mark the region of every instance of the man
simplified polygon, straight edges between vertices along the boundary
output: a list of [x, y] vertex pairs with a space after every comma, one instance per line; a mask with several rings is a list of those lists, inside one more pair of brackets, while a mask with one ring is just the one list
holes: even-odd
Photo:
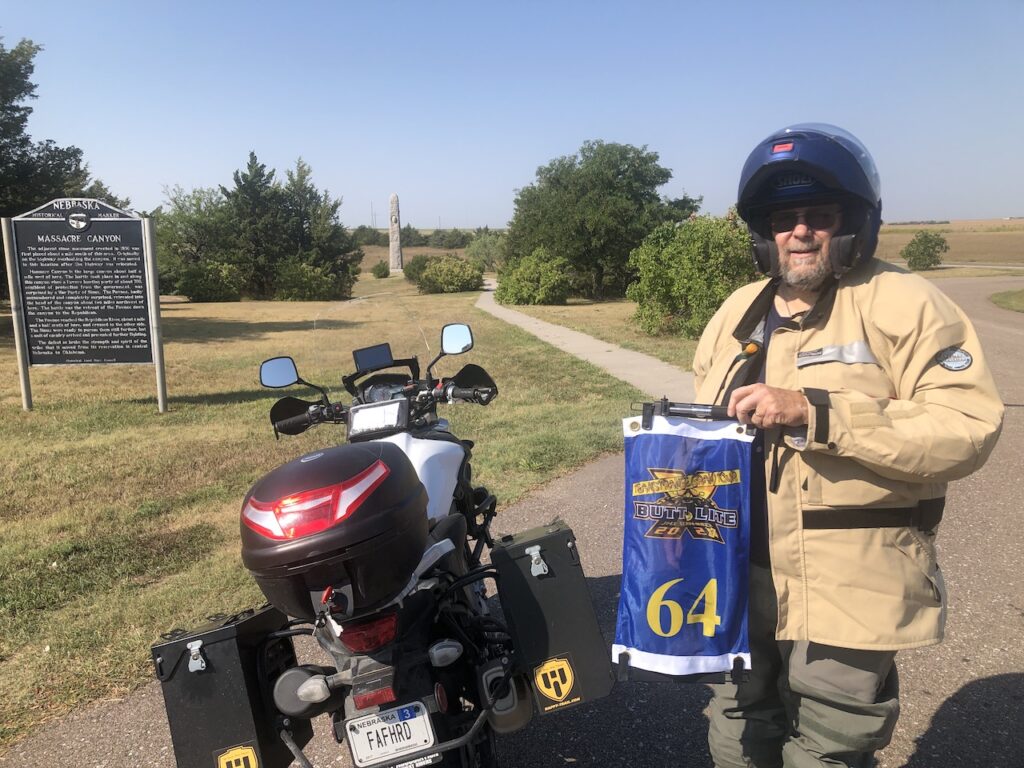
[[752, 669], [748, 681], [714, 687], [709, 741], [717, 768], [757, 767], [872, 766], [874, 752], [888, 745], [898, 714], [897, 650], [937, 644], [942, 638], [947, 599], [934, 545], [947, 482], [974, 472], [990, 454], [1002, 424], [1002, 406], [973, 328], [963, 312], [928, 281], [873, 258], [882, 215], [879, 178], [870, 154], [854, 136], [833, 126], [807, 124], [780, 130], [756, 147], [742, 169], [737, 208], [749, 228], [756, 264], [769, 278], [736, 290], [711, 320], [700, 341], [694, 363], [698, 401], [727, 404], [729, 414], [759, 429], [754, 448], [765, 469], [752, 477], [750, 608], [749, 623]]

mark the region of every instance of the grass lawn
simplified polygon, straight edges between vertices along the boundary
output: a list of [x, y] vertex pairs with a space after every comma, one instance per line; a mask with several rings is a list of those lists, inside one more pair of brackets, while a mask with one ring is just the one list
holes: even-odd
[[679, 335], [650, 336], [641, 331], [631, 318], [637, 308], [634, 302], [623, 300], [596, 302], [580, 299], [571, 299], [566, 306], [514, 306], [510, 308], [551, 323], [564, 326], [631, 350], [642, 352], [687, 371], [691, 369], [696, 342]]
[[[462, 320], [472, 324], [477, 346], [465, 356], [443, 360], [436, 373], [449, 375], [468, 361], [484, 366], [499, 384], [500, 396], [488, 408], [466, 405], [443, 409], [457, 435], [476, 440], [475, 475], [505, 503], [596, 456], [622, 447], [619, 420], [642, 393], [472, 307], [477, 295], [417, 296], [402, 277], [360, 280], [356, 294], [386, 294], [350, 303], [267, 303], [193, 304], [167, 301], [162, 308], [170, 413], [156, 413], [154, 372], [148, 366], [66, 366], [32, 369], [34, 412], [22, 412], [9, 314], [0, 316], [0, 516], [5, 528], [0, 544], [0, 750], [41, 723], [94, 699], [119, 695], [153, 678], [148, 647], [170, 628], [194, 626], [211, 613], [236, 611], [263, 602], [239, 559], [238, 512], [244, 492], [262, 473], [303, 453], [344, 440], [340, 428], [322, 427], [275, 443], [266, 414], [279, 393], [259, 388], [257, 372], [262, 358], [291, 353], [307, 380], [336, 385], [352, 368], [350, 349], [390, 340], [396, 357], [417, 353], [426, 366], [425, 340], [436, 355], [441, 325]], [[494, 531], [504, 532], [499, 512]]]
[[1017, 290], [998, 293], [991, 296], [991, 301], [1002, 308], [1019, 312], [1024, 312], [1024, 290]]

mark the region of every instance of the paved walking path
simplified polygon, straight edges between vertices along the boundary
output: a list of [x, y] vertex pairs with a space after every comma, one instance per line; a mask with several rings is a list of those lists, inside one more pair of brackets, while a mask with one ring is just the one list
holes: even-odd
[[634, 386], [654, 398], [665, 396], [676, 402], [694, 402], [693, 374], [645, 354], [623, 348], [570, 329], [544, 321], [497, 304], [493, 294], [493, 281], [489, 281], [476, 304], [478, 308], [498, 318], [523, 329], [555, 347], [598, 366], [613, 376]]

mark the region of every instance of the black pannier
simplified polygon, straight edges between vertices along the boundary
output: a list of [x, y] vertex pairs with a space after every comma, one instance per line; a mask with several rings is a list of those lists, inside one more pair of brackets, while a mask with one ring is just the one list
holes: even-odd
[[513, 637], [517, 668], [529, 674], [538, 711], [545, 714], [607, 696], [614, 684], [609, 648], [600, 631], [573, 533], [564, 522], [556, 521], [549, 525], [502, 537], [491, 551], [491, 560], [498, 572], [500, 602]]
[[[287, 669], [295, 666], [296, 658], [290, 637], [269, 638], [270, 634], [285, 627], [288, 617], [270, 606], [255, 611], [249, 610], [235, 616], [210, 617], [209, 623], [193, 631], [173, 630], [151, 648], [156, 674], [161, 683], [176, 761], [179, 768], [219, 768], [223, 766], [258, 766], [262, 768], [287, 768], [294, 758], [277, 733], [286, 723], [274, 706], [272, 692], [274, 682]], [[311, 740], [312, 730], [309, 720], [290, 719], [286, 726], [300, 748]]]

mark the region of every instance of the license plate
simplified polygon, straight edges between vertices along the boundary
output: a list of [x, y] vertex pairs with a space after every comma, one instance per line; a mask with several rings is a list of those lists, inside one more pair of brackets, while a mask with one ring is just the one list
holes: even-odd
[[435, 737], [426, 707], [420, 702], [414, 702], [403, 706], [348, 721], [345, 726], [347, 739], [356, 765], [363, 768], [395, 759], [433, 745]]

